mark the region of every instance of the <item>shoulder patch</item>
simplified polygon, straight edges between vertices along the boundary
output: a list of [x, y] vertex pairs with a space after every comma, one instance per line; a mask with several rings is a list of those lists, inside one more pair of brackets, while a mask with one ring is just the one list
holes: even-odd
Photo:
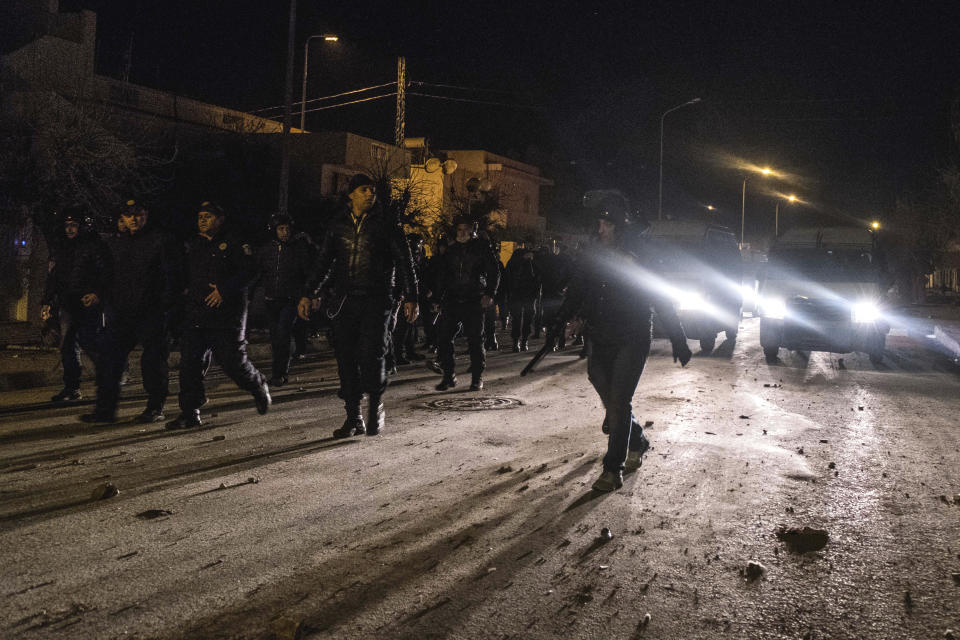
[[224, 242], [220, 244], [218, 248], [222, 251], [227, 249], [227, 245], [228, 246], [226, 242]]
[[243, 244], [242, 247], [243, 251], [245, 255], [250, 256], [252, 255], [252, 250], [249, 244]]

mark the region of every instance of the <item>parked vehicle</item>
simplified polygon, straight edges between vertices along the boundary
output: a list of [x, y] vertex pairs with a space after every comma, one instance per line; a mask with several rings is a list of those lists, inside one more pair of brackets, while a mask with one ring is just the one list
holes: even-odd
[[666, 292], [673, 298], [680, 318], [688, 337], [699, 340], [702, 352], [709, 353], [715, 348], [717, 335], [722, 332], [732, 341], [737, 336], [742, 306], [741, 259], [735, 233], [722, 226], [700, 222], [665, 220], [653, 222], [647, 232], [654, 269], [663, 280]]
[[838, 353], [865, 352], [875, 365], [882, 361], [889, 324], [883, 317], [884, 303], [890, 282], [877, 251], [876, 234], [868, 228], [838, 226], [794, 229], [782, 235], [770, 251], [768, 262], [758, 281], [761, 320], [760, 341], [767, 361], [775, 361], [780, 348], [802, 351], [822, 351]]

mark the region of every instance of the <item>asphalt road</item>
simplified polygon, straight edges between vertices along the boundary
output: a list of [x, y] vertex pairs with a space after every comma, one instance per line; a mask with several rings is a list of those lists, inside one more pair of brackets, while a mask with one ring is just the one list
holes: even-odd
[[[434, 392], [437, 376], [420, 365], [404, 367], [388, 389], [385, 434], [335, 441], [329, 435], [342, 419], [333, 363], [322, 354], [296, 366], [296, 380], [276, 394], [272, 412], [260, 418], [247, 397], [215, 374], [204, 429], [178, 433], [130, 422], [94, 428], [75, 421], [83, 407], [49, 408], [41, 403], [54, 389], [1, 394], [0, 419], [0, 637], [21, 638], [829, 638], [942, 638], [949, 628], [960, 638], [960, 383], [954, 364], [907, 337], [890, 337], [886, 365], [877, 369], [863, 355], [785, 354], [780, 364], [767, 365], [759, 350], [756, 320], [747, 318], [736, 345], [727, 342], [682, 369], [669, 358], [669, 343], [658, 340], [634, 401], [639, 418], [651, 421], [652, 450], [620, 491], [600, 496], [590, 491], [605, 445], [597, 399], [575, 350], [550, 355], [536, 374], [520, 379], [517, 374], [530, 354], [491, 353], [485, 391]], [[776, 535], [780, 527], [826, 530], [826, 546], [804, 553]], [[428, 406], [431, 401], [480, 399], [499, 408], [467, 412]], [[97, 501], [90, 497], [105, 482], [117, 486], [120, 495]], [[130, 397], [121, 412], [130, 418], [140, 410], [142, 398]], [[759, 577], [746, 577], [750, 561], [764, 565]]]

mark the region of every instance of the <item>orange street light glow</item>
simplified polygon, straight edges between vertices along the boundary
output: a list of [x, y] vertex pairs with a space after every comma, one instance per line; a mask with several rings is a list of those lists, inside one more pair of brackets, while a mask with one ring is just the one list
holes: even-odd
[[325, 34], [323, 37], [325, 41], [330, 42], [338, 42], [338, 36], [330, 34]]
[[880, 224], [879, 221], [874, 221], [871, 223], [871, 227], [875, 230], [879, 229], [880, 228]]
[[797, 201], [797, 197], [794, 195], [792, 194], [788, 196], [788, 200], [792, 203]]

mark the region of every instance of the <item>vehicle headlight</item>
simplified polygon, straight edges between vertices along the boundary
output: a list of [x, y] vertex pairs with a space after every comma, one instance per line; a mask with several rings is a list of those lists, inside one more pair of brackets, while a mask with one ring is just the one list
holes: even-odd
[[852, 314], [853, 322], [865, 324], [874, 322], [879, 319], [880, 315], [879, 308], [874, 302], [862, 301], [853, 305]]
[[682, 311], [688, 311], [701, 310], [705, 308], [705, 300], [699, 293], [693, 292], [683, 292], [677, 296], [677, 301], [678, 309]]
[[763, 300], [762, 307], [762, 316], [773, 319], [783, 319], [786, 314], [786, 304], [784, 300], [780, 298], [769, 298]]

